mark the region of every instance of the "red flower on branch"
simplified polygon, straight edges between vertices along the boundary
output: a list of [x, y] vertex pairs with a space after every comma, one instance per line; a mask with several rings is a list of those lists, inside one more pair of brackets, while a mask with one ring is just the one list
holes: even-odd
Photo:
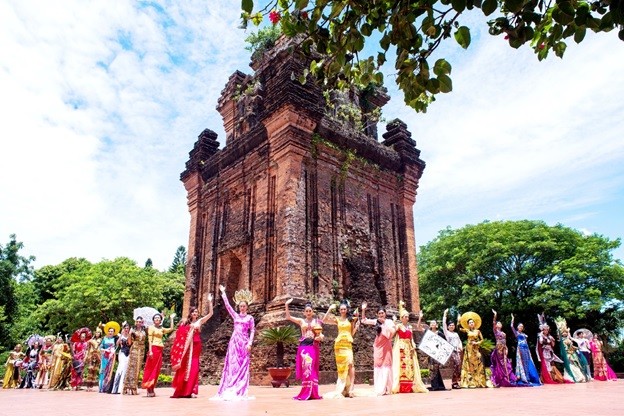
[[280, 21], [281, 17], [280, 13], [276, 10], [272, 10], [269, 14], [269, 19], [273, 25], [277, 24]]
[[300, 17], [304, 20], [308, 20], [308, 12], [306, 11], [302, 11]]

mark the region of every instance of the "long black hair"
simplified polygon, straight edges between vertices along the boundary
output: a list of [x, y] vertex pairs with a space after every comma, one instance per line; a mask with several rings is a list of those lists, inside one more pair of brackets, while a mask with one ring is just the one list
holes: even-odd
[[[378, 317], [377, 320], [375, 327], [377, 335], [380, 335], [382, 330], [383, 322], [380, 321]], [[386, 312], [385, 308], [381, 307], [379, 307], [377, 311], [378, 314], [380, 311]]]

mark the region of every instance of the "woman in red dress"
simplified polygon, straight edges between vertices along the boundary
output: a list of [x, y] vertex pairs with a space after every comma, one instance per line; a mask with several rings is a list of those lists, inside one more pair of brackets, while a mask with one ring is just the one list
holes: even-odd
[[171, 398], [190, 398], [198, 395], [201, 347], [201, 327], [213, 314], [212, 294], [208, 294], [209, 307], [209, 311], [207, 315], [203, 317], [199, 318], [199, 311], [197, 307], [191, 307], [190, 312], [186, 320], [182, 320], [176, 332], [174, 344], [171, 351], [171, 360], [172, 368], [175, 372], [172, 384], [175, 390]]

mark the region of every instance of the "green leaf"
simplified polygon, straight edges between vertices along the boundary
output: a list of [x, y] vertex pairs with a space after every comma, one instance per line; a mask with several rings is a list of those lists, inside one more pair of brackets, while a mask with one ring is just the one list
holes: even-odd
[[301, 10], [305, 8], [308, 5], [309, 1], [310, 0], [296, 0], [295, 3], [295, 8]]
[[557, 42], [554, 46], [553, 48], [556, 56], [560, 58], [562, 58], [567, 46], [565, 42]]
[[380, 46], [381, 46], [383, 50], [387, 51], [389, 47], [390, 43], [390, 36], [386, 33], [380, 40]]
[[242, 10], [248, 13], [251, 13], [253, 9], [253, 0], [242, 0], [242, 2], [241, 6]]
[[522, 8], [524, 4], [524, 0], [506, 0], [504, 4], [507, 9], [508, 10], [513, 13], [518, 13]]
[[574, 40], [577, 44], [581, 42], [584, 38], [586, 33], [586, 28], [584, 27], [580, 27], [576, 29], [574, 36]]
[[365, 23], [361, 26], [360, 30], [361, 34], [365, 36], [370, 36], [372, 33], [372, 27], [370, 24], [366, 23]]
[[464, 11], [466, 7], [467, 1], [465, 0], [451, 0], [451, 2], [453, 9], [460, 13]]
[[460, 26], [454, 35], [455, 39], [462, 48], [467, 49], [470, 44], [471, 40], [470, 32], [469, 28], [465, 26]]
[[451, 73], [452, 68], [450, 64], [444, 59], [438, 59], [435, 63], [433, 71], [436, 76], [445, 75], [447, 75]]
[[494, 12], [498, 6], [498, 4], [497, 0], [485, 0], [482, 5], [482, 10], [485, 16], [488, 16]]
[[452, 91], [452, 82], [450, 78], [446, 75], [441, 75], [437, 77], [437, 78], [440, 84], [439, 86], [440, 90], [440, 92], [444, 93], [448, 93]]

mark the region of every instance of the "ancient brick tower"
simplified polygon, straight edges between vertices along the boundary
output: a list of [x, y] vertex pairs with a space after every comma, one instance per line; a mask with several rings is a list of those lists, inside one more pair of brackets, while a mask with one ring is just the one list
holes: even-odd
[[222, 114], [226, 135], [226, 146], [219, 150], [216, 133], [204, 129], [195, 145], [181, 177], [188, 194], [188, 205], [191, 217], [186, 288], [184, 302], [185, 315], [191, 303], [205, 310], [207, 293], [218, 293], [218, 284], [224, 284], [230, 296], [237, 288], [250, 288], [255, 296], [252, 310], [258, 313], [282, 310], [285, 298], [295, 297], [300, 305], [308, 299], [348, 298], [358, 302], [365, 299], [372, 305], [396, 305], [402, 298], [413, 311], [420, 309], [413, 218], [416, 190], [425, 165], [405, 124], [398, 120], [389, 123], [382, 142], [377, 141], [376, 121], [356, 114], [362, 109], [377, 110], [387, 102], [388, 96], [380, 89], [348, 94], [325, 93], [312, 82], [301, 84], [296, 78], [308, 65], [304, 58], [292, 50], [287, 41], [282, 41], [253, 63], [254, 76], [236, 71], [229, 79], [216, 108]]

